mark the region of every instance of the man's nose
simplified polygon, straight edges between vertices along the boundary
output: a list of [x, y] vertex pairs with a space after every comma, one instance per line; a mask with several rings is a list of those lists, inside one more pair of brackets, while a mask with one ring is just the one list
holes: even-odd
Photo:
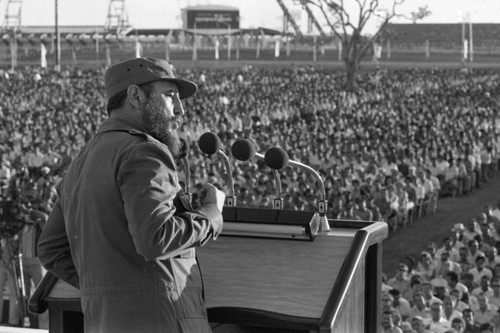
[[182, 102], [180, 99], [178, 95], [174, 97], [174, 114], [177, 116], [183, 116], [185, 113]]

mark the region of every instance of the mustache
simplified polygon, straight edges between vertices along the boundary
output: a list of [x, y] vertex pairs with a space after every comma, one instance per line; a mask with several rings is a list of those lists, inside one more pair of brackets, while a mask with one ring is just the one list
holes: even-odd
[[171, 117], [170, 121], [176, 123], [179, 129], [183, 123], [183, 118], [179, 116], [173, 116], [175, 117]]

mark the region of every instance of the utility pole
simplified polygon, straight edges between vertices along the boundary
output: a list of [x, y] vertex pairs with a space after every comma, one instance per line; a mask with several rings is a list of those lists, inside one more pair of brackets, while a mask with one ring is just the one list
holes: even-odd
[[463, 65], [466, 61], [467, 57], [467, 46], [465, 36], [465, 13], [461, 12], [462, 26], [462, 35], [461, 46], [463, 50], [462, 61]]
[[470, 61], [472, 64], [473, 60], [473, 32], [472, 17], [470, 12], [468, 12], [469, 28], [469, 47]]
[[16, 69], [17, 65], [18, 45], [17, 41], [18, 33], [21, 33], [21, 18], [22, 0], [9, 0], [5, 11], [4, 30], [8, 32], [10, 37], [11, 66], [12, 69]]
[[56, 58], [55, 61], [56, 62], [55, 69], [56, 71], [60, 71], [61, 67], [61, 57], [60, 40], [60, 36], [58, 20], [58, 0], [55, 0], [55, 36], [56, 34], [55, 53]]

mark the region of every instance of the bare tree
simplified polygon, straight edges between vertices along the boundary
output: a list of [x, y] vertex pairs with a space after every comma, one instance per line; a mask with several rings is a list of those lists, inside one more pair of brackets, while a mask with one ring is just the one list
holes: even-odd
[[[351, 91], [356, 89], [356, 75], [360, 67], [361, 61], [372, 47], [374, 42], [379, 40], [383, 31], [392, 19], [401, 15], [396, 13], [397, 7], [403, 4], [406, 0], [394, 0], [389, 8], [383, 8], [380, 0], [307, 0], [307, 3], [317, 7], [321, 12], [323, 17], [333, 33], [342, 42], [342, 59], [345, 65], [346, 71], [346, 89]], [[375, 33], [369, 35], [365, 33], [367, 27], [372, 24], [377, 24]]]
[[423, 7], [419, 7], [417, 11], [415, 12], [411, 12], [411, 21], [415, 24], [417, 21], [422, 19], [430, 15], [431, 13], [431, 11], [429, 10], [427, 5]]

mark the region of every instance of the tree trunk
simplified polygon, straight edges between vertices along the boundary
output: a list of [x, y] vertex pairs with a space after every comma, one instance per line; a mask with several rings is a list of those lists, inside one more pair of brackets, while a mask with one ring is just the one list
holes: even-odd
[[353, 59], [346, 59], [344, 60], [346, 71], [346, 84], [345, 89], [350, 92], [355, 91], [357, 87], [356, 76], [358, 69], [359, 65], [357, 61]]

